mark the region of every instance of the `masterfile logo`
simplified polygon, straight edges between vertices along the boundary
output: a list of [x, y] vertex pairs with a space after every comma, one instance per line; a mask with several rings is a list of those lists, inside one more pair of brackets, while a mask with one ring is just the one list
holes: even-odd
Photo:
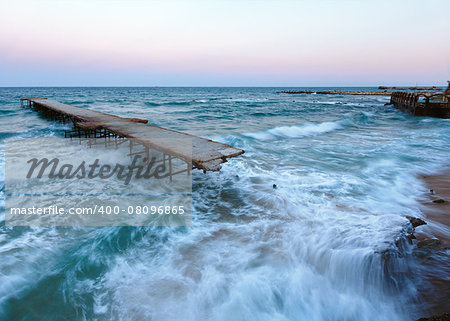
[[100, 163], [100, 159], [96, 159], [90, 164], [83, 161], [77, 165], [69, 163], [63, 163], [57, 158], [50, 159], [44, 158], [39, 159], [33, 158], [26, 162], [31, 165], [26, 178], [42, 178], [44, 174], [51, 179], [93, 179], [97, 178], [104, 179], [109, 179], [114, 176], [123, 181], [125, 185], [128, 185], [133, 177], [140, 179], [142, 178], [149, 179], [153, 178], [158, 179], [163, 179], [170, 176], [166, 169], [166, 165], [162, 164], [156, 165], [156, 157], [152, 157], [150, 160], [139, 155], [135, 155], [130, 165], [126, 165], [118, 163], [114, 165]]
[[[127, 226], [167, 225], [171, 226], [190, 225], [192, 212], [192, 164], [184, 159], [178, 159], [155, 150], [140, 151], [135, 142], [133, 152], [124, 144], [118, 148], [100, 147], [89, 148], [80, 142], [61, 138], [44, 138], [14, 139], [7, 140], [5, 144], [6, 158], [5, 185], [6, 225], [21, 226], [31, 225], [48, 226]], [[188, 137], [183, 144], [191, 144]]]

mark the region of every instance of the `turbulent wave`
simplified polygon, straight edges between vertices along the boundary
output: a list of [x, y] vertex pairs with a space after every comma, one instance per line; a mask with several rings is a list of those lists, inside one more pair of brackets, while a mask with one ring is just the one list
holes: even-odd
[[298, 138], [302, 137], [318, 135], [336, 130], [342, 127], [339, 122], [324, 122], [316, 124], [312, 123], [296, 126], [283, 126], [277, 127], [264, 131], [253, 133], [246, 133], [243, 135], [264, 141], [279, 138]]
[[144, 103], [146, 106], [152, 107], [161, 106], [161, 105], [160, 103], [152, 102], [148, 102], [148, 101]]

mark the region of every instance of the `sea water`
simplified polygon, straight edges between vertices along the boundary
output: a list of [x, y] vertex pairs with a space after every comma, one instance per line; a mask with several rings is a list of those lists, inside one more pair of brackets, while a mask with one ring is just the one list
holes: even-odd
[[[292, 95], [276, 93], [284, 88], [128, 88], [0, 88], [0, 140], [36, 137], [63, 137], [68, 125], [53, 122], [28, 109], [20, 108], [20, 97], [46, 97], [77, 106], [120, 116], [148, 119], [150, 124], [186, 132], [225, 143], [245, 150], [245, 155], [229, 160], [220, 172], [193, 171], [193, 226], [181, 227], [10, 227], [4, 225], [4, 213], [0, 230], [0, 320], [369, 320], [410, 320], [422, 316], [426, 308], [420, 301], [420, 263], [411, 253], [411, 245], [402, 241], [409, 226], [405, 216], [423, 217], [421, 201], [427, 188], [417, 174], [438, 172], [450, 159], [450, 120], [410, 116], [388, 106], [389, 96]], [[4, 156], [1, 160], [2, 208], [4, 212]], [[61, 193], [73, 191], [76, 181], [60, 186]]]

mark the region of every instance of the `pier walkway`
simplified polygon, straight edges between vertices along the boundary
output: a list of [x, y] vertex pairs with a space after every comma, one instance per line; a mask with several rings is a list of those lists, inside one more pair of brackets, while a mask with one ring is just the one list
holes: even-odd
[[[75, 136], [96, 137], [99, 132], [103, 138], [110, 137], [126, 139], [130, 140], [130, 155], [133, 143], [144, 146], [148, 154], [148, 149], [153, 149], [163, 153], [169, 157], [169, 165], [171, 157], [180, 159], [198, 169], [205, 171], [220, 171], [222, 163], [226, 162], [228, 158], [236, 157], [244, 153], [244, 150], [221, 143], [185, 133], [147, 124], [146, 120], [131, 118], [125, 118], [61, 103], [57, 101], [45, 98], [21, 98], [22, 107], [31, 107], [41, 112], [52, 119], [73, 123]], [[191, 168], [187, 168], [188, 174]]]

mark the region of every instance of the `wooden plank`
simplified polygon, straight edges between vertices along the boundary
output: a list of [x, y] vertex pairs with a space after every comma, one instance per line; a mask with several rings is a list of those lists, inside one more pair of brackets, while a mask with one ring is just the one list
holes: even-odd
[[103, 128], [115, 134], [132, 139], [147, 147], [161, 151], [165, 153], [192, 163], [193, 167], [207, 171], [220, 171], [222, 163], [226, 162], [228, 158], [236, 157], [244, 153], [244, 150], [232, 147], [232, 146], [185, 133], [143, 123], [141, 119], [138, 123], [135, 119], [123, 118], [108, 114], [61, 103], [57, 101], [45, 98], [24, 98], [41, 108], [45, 108], [59, 114], [63, 114], [73, 119], [75, 126], [79, 122], [84, 122], [89, 123], [84, 127], [90, 127], [95, 124], [95, 128]]

